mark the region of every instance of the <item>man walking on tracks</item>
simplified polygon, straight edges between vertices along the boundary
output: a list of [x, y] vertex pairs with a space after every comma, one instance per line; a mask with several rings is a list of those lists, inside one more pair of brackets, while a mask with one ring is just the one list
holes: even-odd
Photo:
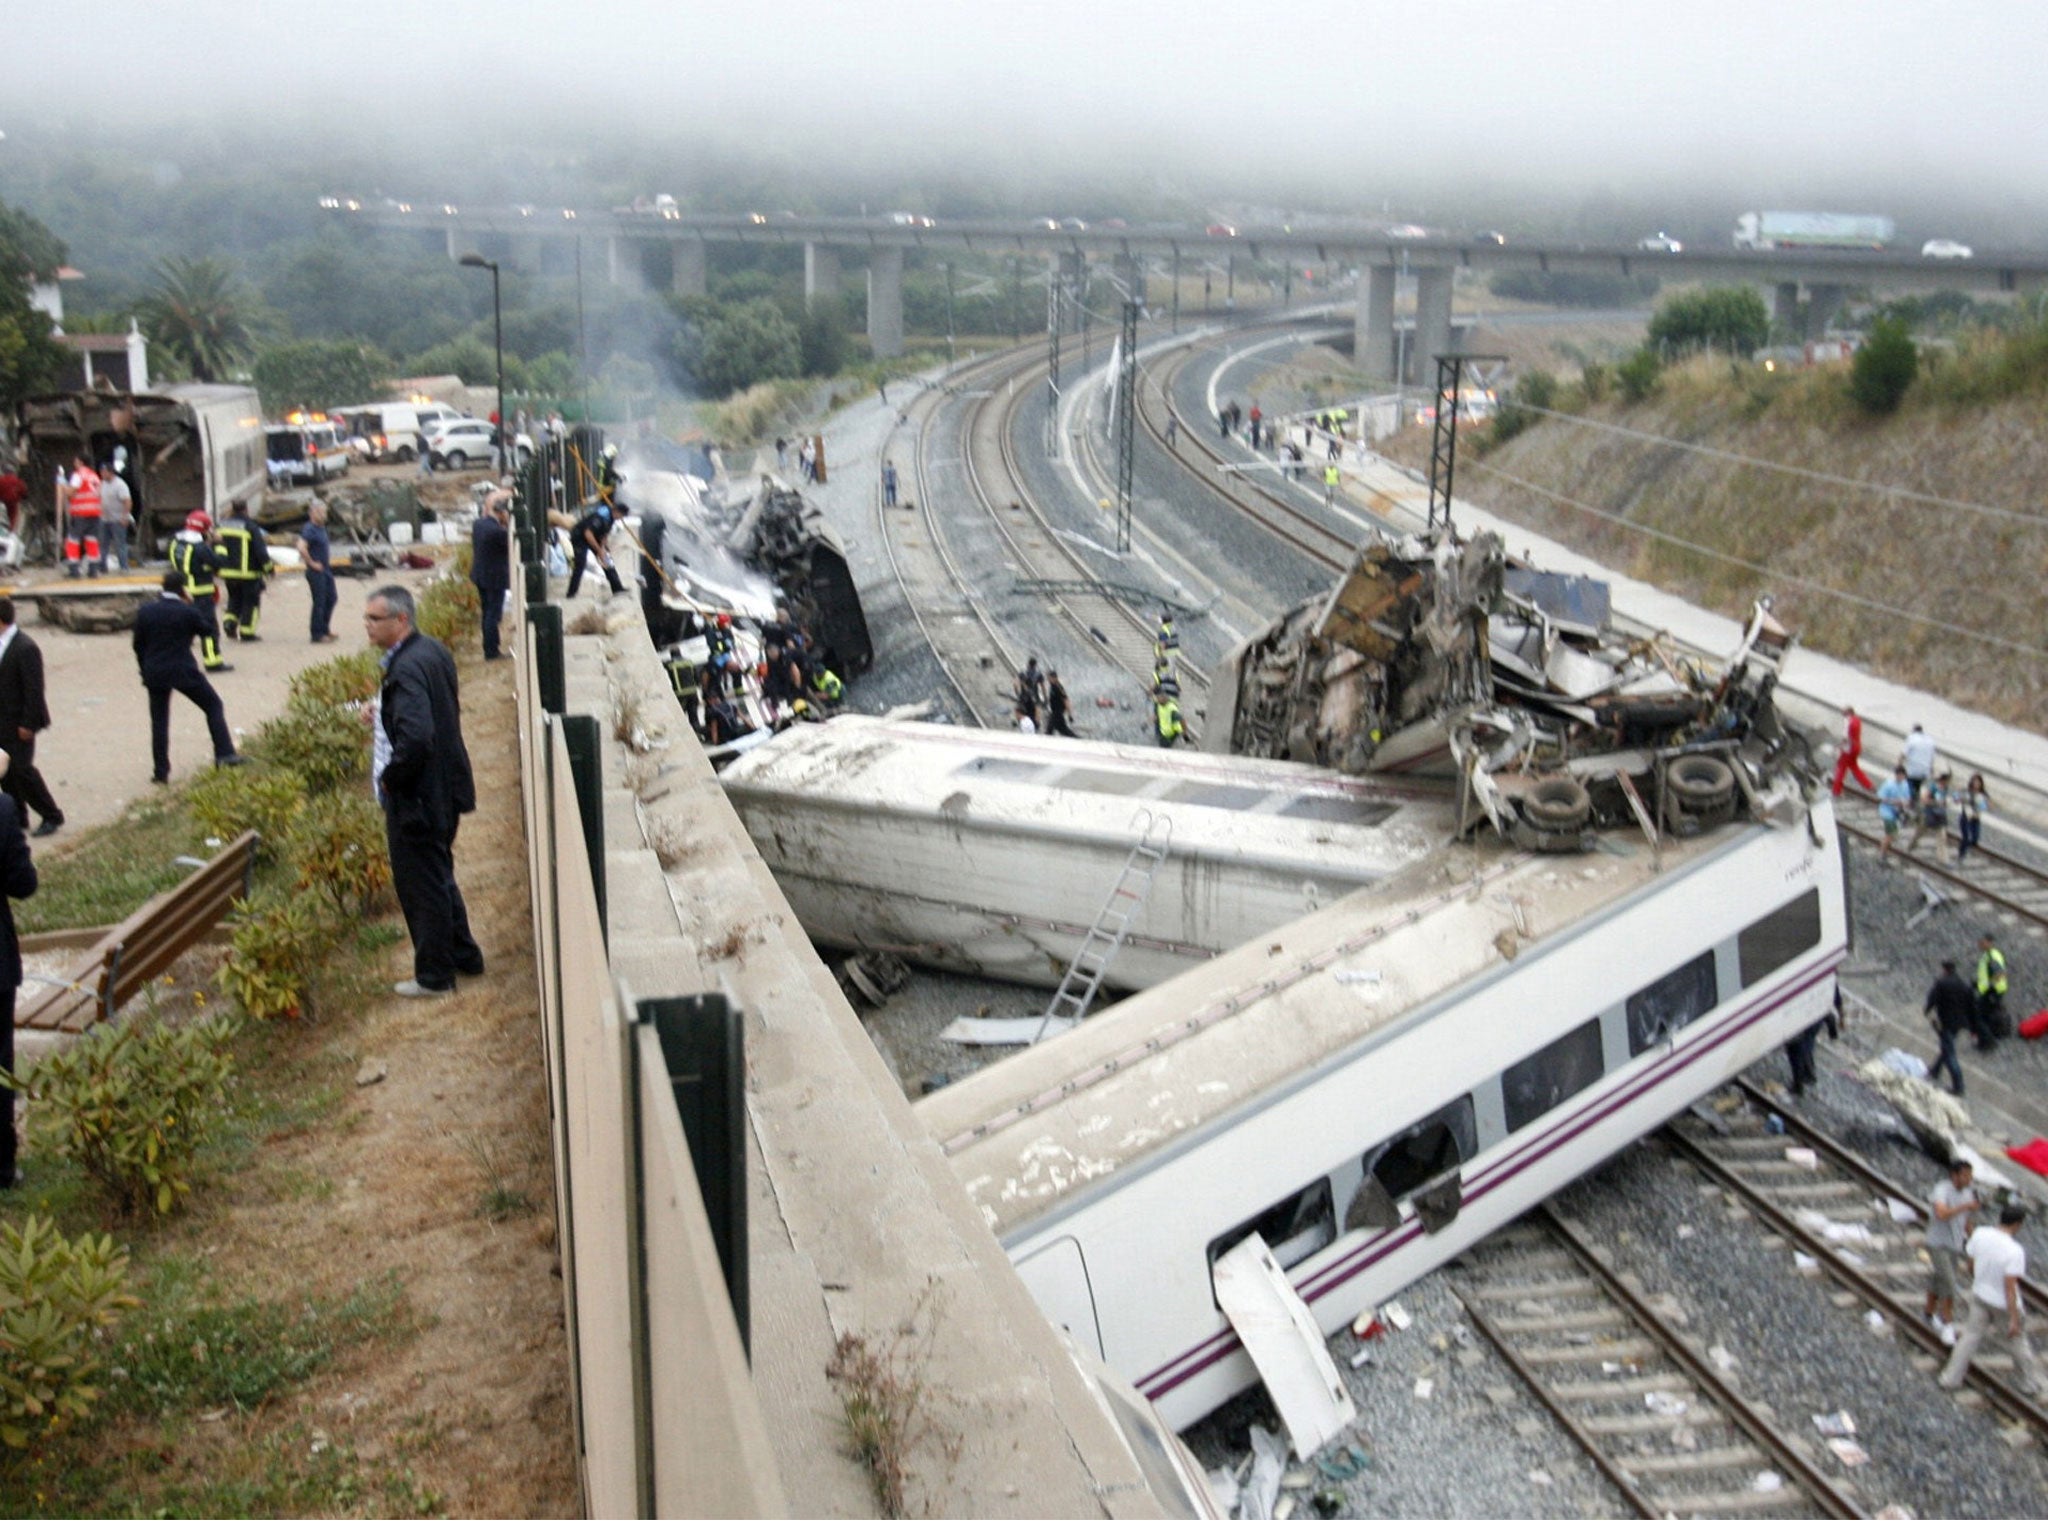
[[1971, 988], [1960, 978], [1955, 960], [1943, 960], [1941, 973], [1932, 986], [1924, 1004], [1924, 1010], [1936, 1030], [1939, 1043], [1939, 1057], [1929, 1077], [1937, 1083], [1944, 1069], [1950, 1073], [1954, 1095], [1963, 1096], [1963, 1081], [1956, 1049], [1956, 1039], [1965, 1029], [1976, 1030], [1976, 1008]]
[[13, 599], [0, 596], [0, 750], [9, 756], [9, 764], [0, 780], [0, 790], [15, 798], [25, 826], [27, 812], [32, 811], [41, 819], [33, 834], [39, 837], [53, 835], [66, 821], [34, 762], [36, 735], [51, 724], [46, 698], [44, 664], [37, 642], [18, 629]]
[[1995, 1321], [2003, 1325], [2004, 1340], [2024, 1387], [2038, 1401], [2048, 1401], [2048, 1386], [2027, 1335], [2019, 1282], [2025, 1273], [2026, 1253], [2016, 1236], [2025, 1214], [2018, 1205], [2009, 1205], [1999, 1212], [1995, 1226], [1981, 1226], [1969, 1238], [1965, 1251], [1973, 1264], [1973, 1278], [1966, 1323], [1937, 1384], [1945, 1390], [1957, 1391], [1974, 1356]]
[[1069, 718], [1070, 708], [1069, 696], [1055, 668], [1047, 673], [1048, 734], [1076, 738], [1076, 733], [1072, 731]]
[[1952, 1163], [1948, 1175], [1935, 1185], [1929, 1197], [1930, 1216], [1924, 1237], [1931, 1268], [1923, 1320], [1952, 1349], [1957, 1341], [1954, 1314], [1959, 1265], [1969, 1233], [1970, 1219], [1982, 1209], [1981, 1199], [1971, 1188], [1975, 1170], [1970, 1162], [1961, 1158]]
[[227, 638], [247, 642], [259, 642], [258, 626], [261, 597], [267, 575], [275, 570], [264, 535], [251, 518], [246, 500], [236, 499], [214, 536], [214, 548], [228, 611], [221, 624]]
[[185, 580], [176, 570], [164, 574], [161, 595], [138, 610], [132, 644], [150, 703], [154, 783], [167, 783], [170, 776], [169, 735], [171, 693], [181, 693], [205, 713], [216, 766], [237, 766], [244, 761], [235, 747], [220, 697], [192, 659], [190, 647], [195, 637], [205, 644], [217, 643], [214, 621], [187, 598]]
[[415, 599], [406, 588], [388, 585], [371, 593], [363, 618], [370, 640], [385, 652], [379, 700], [373, 711], [372, 780], [384, 813], [393, 880], [414, 949], [414, 976], [393, 988], [401, 997], [418, 998], [453, 993], [457, 974], [482, 975], [485, 958], [472, 934], [455, 874], [452, 850], [461, 816], [475, 809], [474, 781], [461, 732], [457, 675], [453, 658], [440, 642], [415, 630]]
[[1866, 793], [1875, 792], [1875, 785], [1860, 765], [1864, 723], [1852, 706], [1845, 705], [1843, 710], [1844, 718], [1844, 737], [1833, 775], [1831, 789], [1834, 796], [1839, 797], [1843, 790], [1846, 778], [1852, 775]]

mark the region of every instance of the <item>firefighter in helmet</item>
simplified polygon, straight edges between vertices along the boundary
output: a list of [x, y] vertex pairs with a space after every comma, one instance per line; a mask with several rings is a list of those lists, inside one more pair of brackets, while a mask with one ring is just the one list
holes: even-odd
[[219, 561], [210, 541], [213, 524], [210, 514], [200, 508], [187, 515], [184, 526], [172, 539], [169, 550], [170, 566], [182, 578], [186, 597], [206, 618], [210, 632], [201, 639], [201, 659], [206, 672], [233, 670], [222, 656], [220, 627], [217, 611]]
[[213, 548], [228, 610], [220, 623], [228, 639], [251, 642], [261, 640], [257, 630], [265, 577], [275, 570], [263, 532], [251, 518], [247, 502], [237, 498], [213, 535]]

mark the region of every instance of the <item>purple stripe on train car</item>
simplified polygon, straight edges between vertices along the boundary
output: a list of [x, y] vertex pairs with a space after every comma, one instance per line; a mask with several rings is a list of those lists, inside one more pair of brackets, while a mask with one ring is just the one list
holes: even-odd
[[[1838, 967], [1846, 951], [1838, 951], [1789, 982], [1782, 985], [1748, 1011], [1735, 1016], [1641, 1076], [1619, 1083], [1520, 1151], [1515, 1161], [1489, 1170], [1469, 1187], [1460, 1206], [1467, 1205], [1541, 1161], [1700, 1058], [1749, 1028], [1796, 993], [1820, 981]], [[1412, 1217], [1319, 1274], [1306, 1277], [1299, 1291], [1306, 1303], [1316, 1301], [1423, 1235], [1419, 1222]], [[1160, 1398], [1242, 1348], [1233, 1331], [1227, 1329], [1198, 1344], [1134, 1383], [1150, 1399]], [[1158, 1378], [1183, 1366], [1166, 1382]]]

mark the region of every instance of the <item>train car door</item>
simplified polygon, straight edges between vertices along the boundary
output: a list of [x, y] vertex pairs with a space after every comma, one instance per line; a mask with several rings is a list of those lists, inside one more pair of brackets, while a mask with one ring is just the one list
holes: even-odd
[[1046, 1315], [1098, 1358], [1106, 1358], [1100, 1334], [1093, 1295], [1082, 1250], [1076, 1239], [1067, 1236], [1015, 1262], [1019, 1274]]

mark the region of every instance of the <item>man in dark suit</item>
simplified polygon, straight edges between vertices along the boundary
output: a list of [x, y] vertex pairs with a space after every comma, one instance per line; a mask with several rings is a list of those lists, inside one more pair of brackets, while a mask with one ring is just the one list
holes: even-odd
[[510, 559], [507, 521], [510, 510], [510, 490], [492, 492], [473, 523], [471, 578], [479, 592], [481, 634], [484, 660], [500, 659], [500, 627], [510, 579]]
[[[22, 828], [20, 815], [13, 801], [0, 793], [0, 1068], [10, 1073], [14, 1070], [14, 1027], [16, 994], [22, 975], [19, 944], [9, 899], [24, 899], [36, 891], [38, 878]], [[11, 1189], [19, 1182], [13, 1092], [0, 1086], [0, 1191]], [[9, 755], [0, 750], [0, 761]]]
[[0, 781], [0, 790], [14, 798], [25, 822], [27, 810], [42, 818], [33, 833], [39, 837], [54, 834], [66, 820], [34, 763], [36, 735], [52, 723], [46, 703], [43, 657], [35, 641], [18, 628], [13, 600], [0, 595], [0, 749], [8, 754], [11, 765]]
[[370, 641], [385, 651], [380, 697], [373, 715], [372, 778], [384, 811], [393, 882], [415, 951], [413, 979], [395, 984], [399, 996], [424, 997], [453, 993], [457, 974], [482, 975], [485, 959], [470, 930], [465, 905], [454, 874], [453, 851], [460, 816], [475, 809], [474, 781], [461, 732], [457, 673], [452, 656], [439, 641], [416, 632], [414, 596], [404, 587], [387, 586], [371, 593], [363, 614]]
[[133, 646], [150, 703], [154, 783], [167, 783], [170, 776], [169, 737], [171, 693], [182, 693], [205, 713], [217, 767], [242, 764], [227, 723], [222, 700], [191, 655], [193, 640], [210, 640], [215, 633], [212, 619], [188, 601], [184, 576], [174, 570], [165, 573], [159, 597], [141, 606], [134, 627]]

